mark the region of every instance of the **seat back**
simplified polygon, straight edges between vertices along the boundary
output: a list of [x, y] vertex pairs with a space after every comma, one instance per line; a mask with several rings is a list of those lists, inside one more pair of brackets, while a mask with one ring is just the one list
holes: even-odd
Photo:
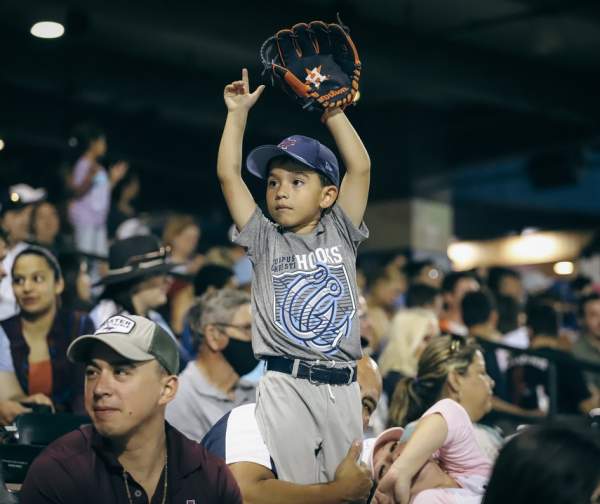
[[90, 419], [86, 416], [76, 415], [65, 413], [50, 414], [44, 413], [27, 413], [17, 417], [15, 423], [18, 434], [18, 443], [22, 445], [47, 445], [65, 434], [74, 430], [84, 424], [90, 423]]
[[33, 461], [41, 452], [46, 447], [42, 446], [13, 444], [0, 444], [0, 466], [2, 470], [2, 474], [6, 483], [19, 484], [23, 482], [27, 473], [29, 467]]

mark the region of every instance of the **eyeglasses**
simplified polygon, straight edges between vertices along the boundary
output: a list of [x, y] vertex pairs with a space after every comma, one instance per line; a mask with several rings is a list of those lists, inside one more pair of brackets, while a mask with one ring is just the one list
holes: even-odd
[[246, 333], [251, 333], [252, 327], [252, 325], [250, 324], [241, 325], [224, 323], [215, 323], [214, 326], [227, 327], [234, 328]]

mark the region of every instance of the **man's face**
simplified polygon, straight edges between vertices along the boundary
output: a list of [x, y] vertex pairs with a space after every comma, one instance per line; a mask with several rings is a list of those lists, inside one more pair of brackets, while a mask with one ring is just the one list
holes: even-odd
[[592, 300], [585, 304], [583, 312], [584, 320], [583, 320], [585, 331], [587, 336], [597, 341], [600, 341], [600, 300]]
[[225, 326], [225, 331], [227, 336], [240, 341], [249, 342], [251, 341], [252, 318], [250, 304], [244, 304], [237, 309], [229, 324]]
[[176, 388], [176, 377], [166, 375], [161, 369], [157, 361], [135, 362], [127, 360], [102, 343], [97, 341], [92, 348], [89, 360], [85, 370], [85, 408], [97, 431], [103, 436], [110, 438], [117, 438], [129, 435], [164, 414], [164, 408], [173, 396], [166, 392], [168, 386]]
[[15, 243], [26, 240], [29, 236], [29, 227], [32, 208], [32, 205], [28, 205], [23, 208], [18, 210], [10, 210], [6, 212], [2, 220], [2, 225], [6, 232], [8, 233], [11, 243]]
[[357, 368], [357, 379], [361, 394], [363, 428], [363, 432], [367, 431], [370, 419], [376, 408], [382, 392], [382, 378], [376, 363], [370, 357], [366, 356], [358, 361]]

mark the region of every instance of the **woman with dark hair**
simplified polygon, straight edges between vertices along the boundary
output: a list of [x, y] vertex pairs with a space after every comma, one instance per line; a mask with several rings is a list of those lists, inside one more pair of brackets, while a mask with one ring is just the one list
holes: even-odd
[[3, 366], [0, 371], [8, 373], [13, 372], [15, 379], [9, 388], [14, 389], [10, 396], [17, 396], [41, 394], [51, 398], [57, 410], [68, 411], [82, 411], [81, 397], [83, 372], [78, 366], [68, 361], [66, 357], [66, 350], [71, 341], [79, 335], [92, 333], [94, 329], [90, 319], [84, 313], [60, 309], [60, 298], [64, 285], [61, 269], [55, 257], [46, 249], [32, 245], [20, 252], [15, 259], [12, 268], [12, 281], [15, 297], [20, 310], [19, 314], [0, 322], [0, 337], [7, 341], [8, 345], [0, 345], [10, 353], [2, 357]]
[[573, 426], [562, 424], [550, 424], [541, 426], [530, 427], [510, 440], [502, 450], [496, 463], [482, 504], [528, 504], [537, 502], [547, 504], [591, 504], [600, 502], [600, 433], [597, 428]]

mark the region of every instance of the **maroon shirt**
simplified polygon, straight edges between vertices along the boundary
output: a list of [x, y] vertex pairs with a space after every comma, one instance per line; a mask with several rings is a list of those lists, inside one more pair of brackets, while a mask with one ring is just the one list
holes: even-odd
[[[30, 467], [19, 497], [20, 504], [108, 504], [129, 504], [123, 477], [123, 468], [116, 458], [107, 448], [106, 440], [98, 434], [91, 425], [86, 425], [62, 437], [48, 446]], [[242, 498], [236, 482], [225, 463], [211, 454], [202, 446], [184, 436], [166, 423], [168, 459], [167, 504], [242, 504]], [[128, 475], [128, 481], [132, 502], [136, 504], [161, 504], [164, 485], [164, 469], [153, 498], [149, 499], [140, 485]]]

